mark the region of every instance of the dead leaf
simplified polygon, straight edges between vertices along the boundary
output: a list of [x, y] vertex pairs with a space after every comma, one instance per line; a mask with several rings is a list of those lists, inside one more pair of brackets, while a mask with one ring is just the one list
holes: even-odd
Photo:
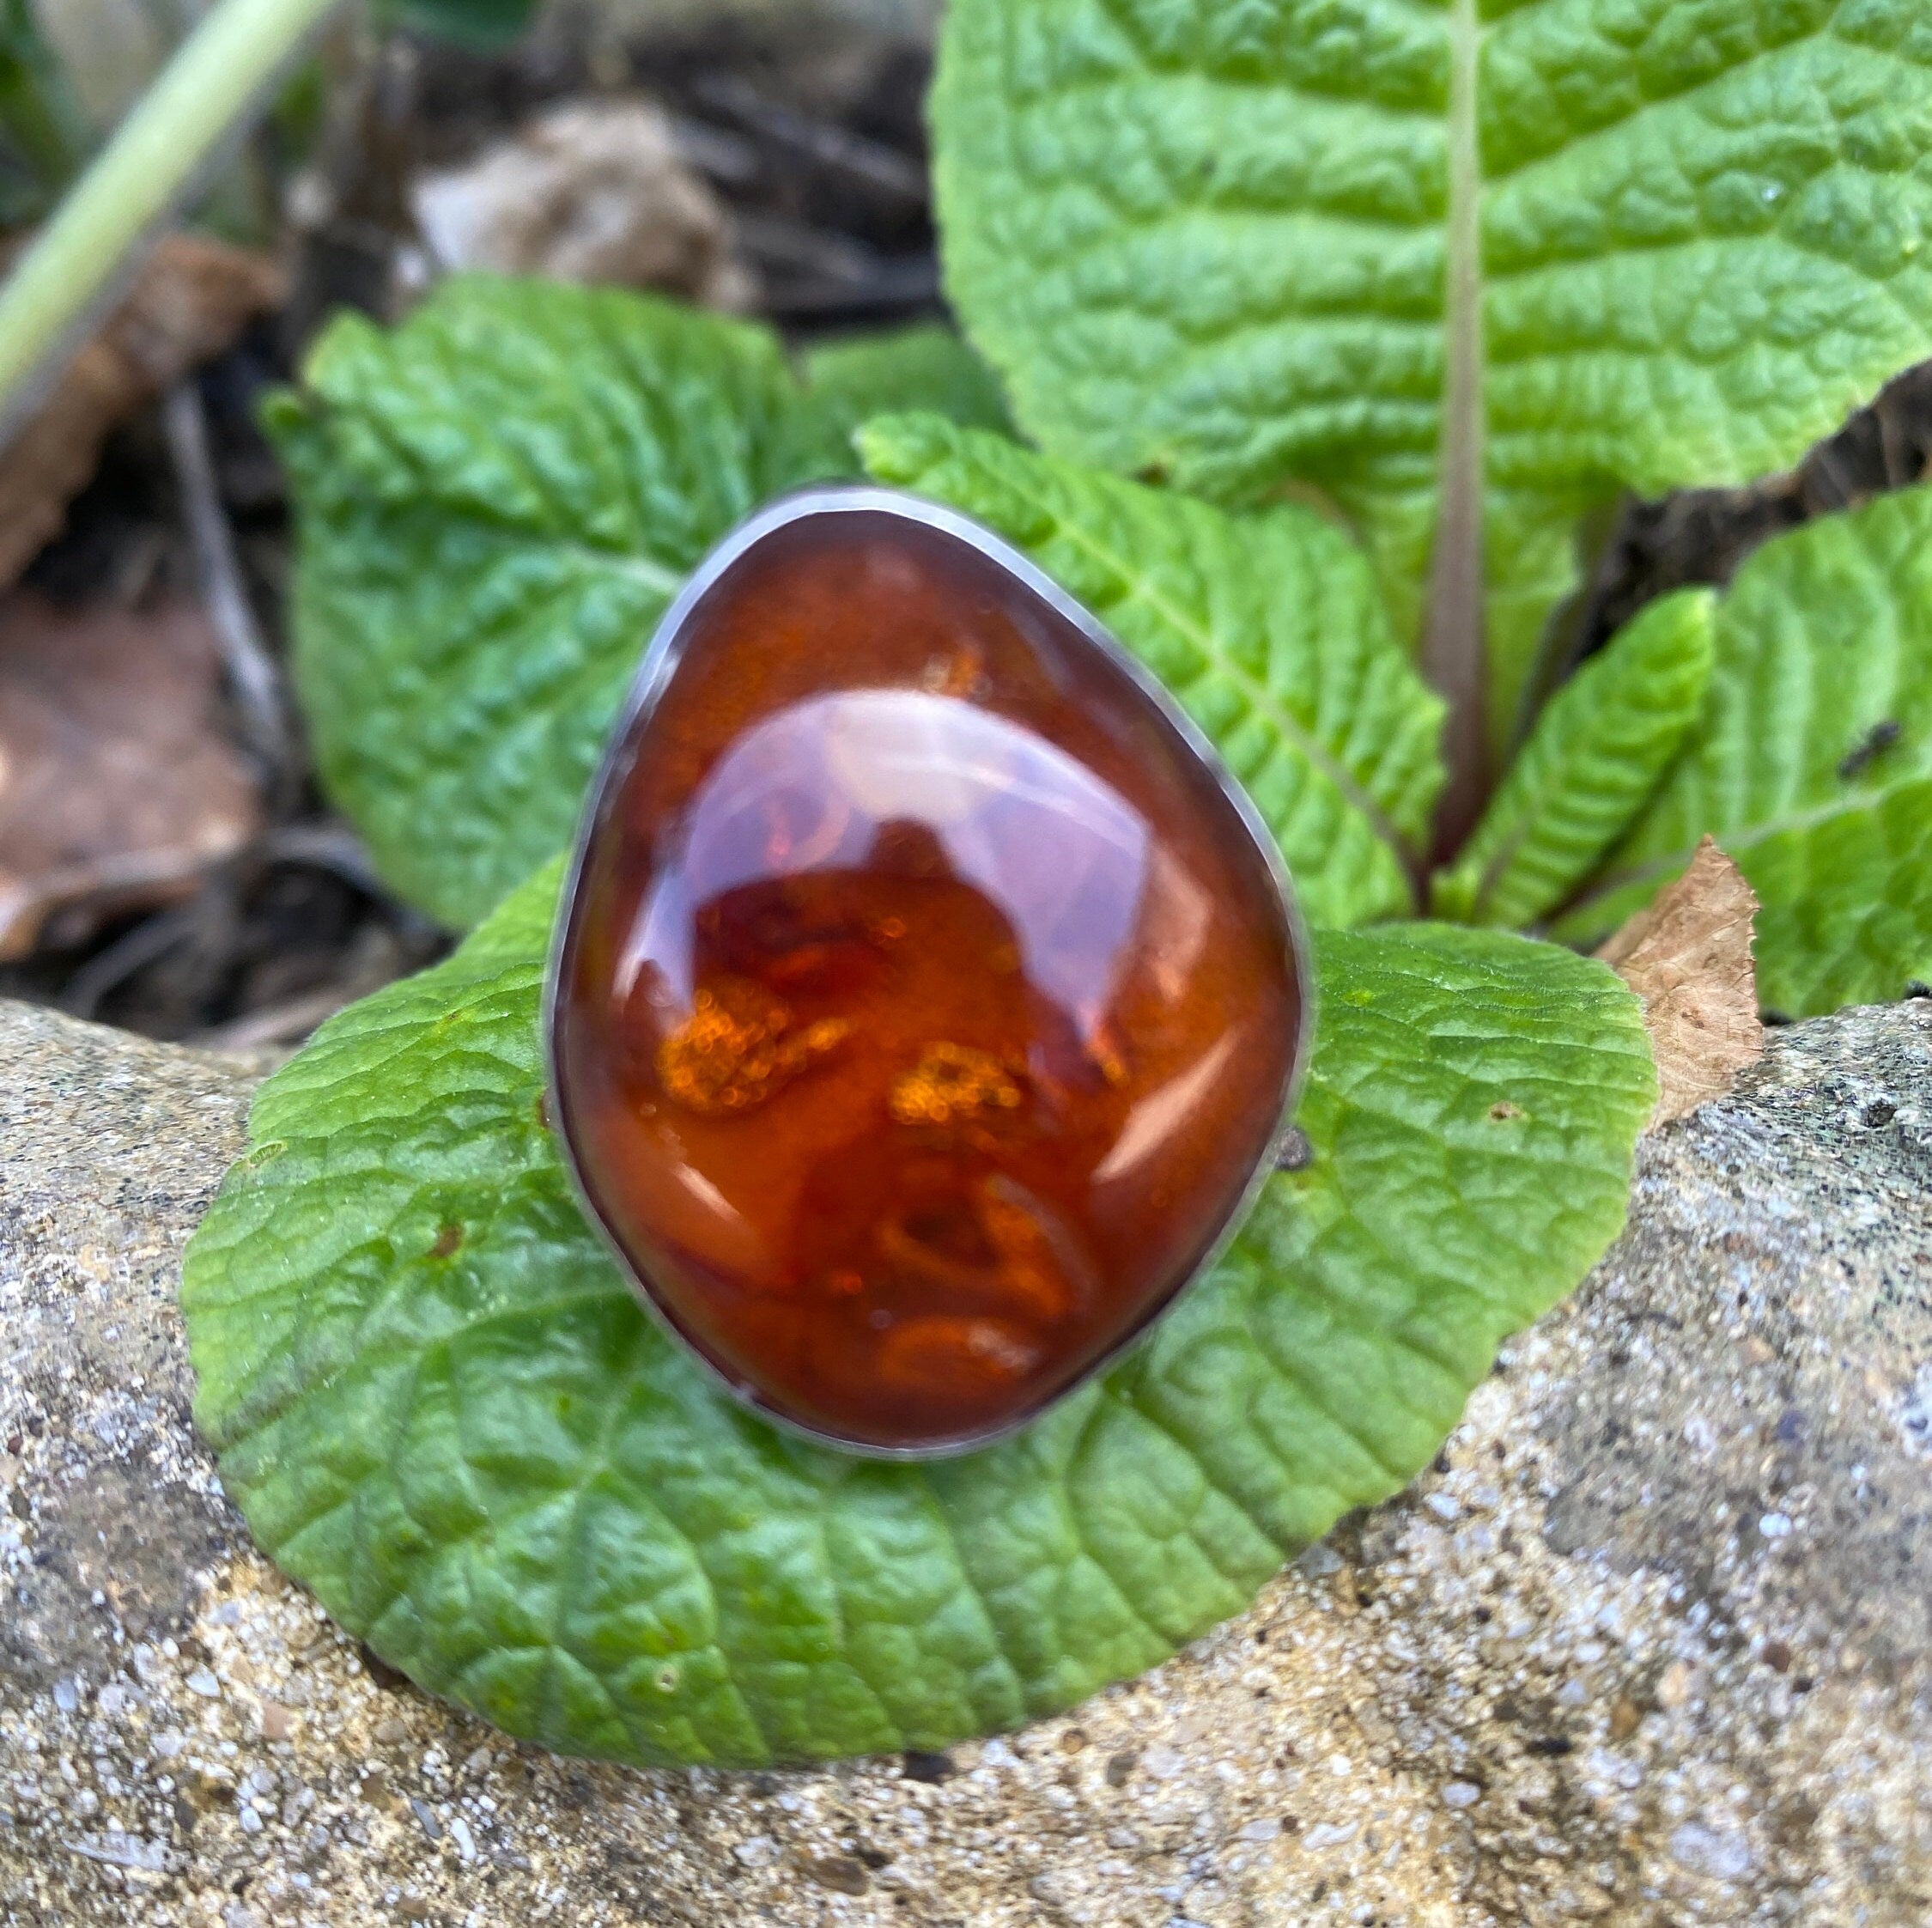
[[235, 853], [258, 832], [262, 817], [258, 783], [251, 767], [215, 726], [222, 660], [216, 636], [198, 607], [178, 600], [148, 612], [66, 611], [25, 591], [0, 603], [0, 960], [17, 959], [33, 951], [50, 917], [63, 911], [63, 939], [76, 942], [105, 916], [187, 896], [210, 866]]
[[166, 236], [152, 253], [126, 298], [68, 366], [49, 398], [0, 453], [0, 589], [6, 588], [64, 524], [67, 505], [94, 476], [106, 437], [135, 409], [161, 394], [193, 368], [224, 352], [252, 319], [278, 306], [284, 292], [281, 271], [264, 258], [191, 234]]
[[465, 167], [422, 175], [411, 188], [412, 211], [434, 265], [442, 271], [472, 270], [659, 289], [726, 310], [748, 308], [756, 293], [750, 272], [735, 255], [728, 213], [711, 188], [686, 162], [666, 114], [647, 100], [577, 101], [549, 112]]
[[1738, 1073], [1763, 1055], [1764, 1031], [1758, 1011], [1752, 940], [1758, 900], [1735, 863], [1707, 835], [1684, 874], [1624, 925], [1598, 952], [1641, 999], [1658, 1069], [1661, 1092], [1650, 1127], [1674, 1121], [1730, 1089]]

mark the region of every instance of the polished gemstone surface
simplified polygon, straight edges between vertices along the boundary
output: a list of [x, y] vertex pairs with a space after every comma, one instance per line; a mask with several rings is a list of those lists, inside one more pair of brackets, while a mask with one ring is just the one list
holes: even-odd
[[597, 796], [558, 964], [552, 1042], [559, 1122], [591, 1204], [661, 1312], [745, 1397], [817, 1434], [875, 1450], [936, 1450], [987, 1437], [1042, 1408], [1144, 1324], [1185, 1283], [1221, 1234], [1277, 1132], [1301, 1036], [1299, 964], [1278, 882], [1243, 816], [1155, 701], [1098, 641], [973, 541], [885, 508], [823, 508], [772, 528], [728, 563], [654, 661], [653, 681]]

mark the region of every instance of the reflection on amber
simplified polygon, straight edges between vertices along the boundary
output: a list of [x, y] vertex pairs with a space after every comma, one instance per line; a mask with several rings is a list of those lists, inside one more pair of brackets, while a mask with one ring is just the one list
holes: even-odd
[[600, 800], [564, 950], [556, 1037], [561, 1117], [592, 1200], [662, 1311], [723, 1373], [775, 1414], [852, 1444], [901, 1448], [960, 1442], [998, 1429], [1046, 1404], [1154, 1313], [1198, 1265], [1271, 1140], [1299, 1029], [1292, 940], [1267, 867], [1218, 785], [1136, 684], [1074, 626], [968, 544], [894, 517], [850, 513], [816, 517], [765, 538], [722, 579], [695, 615], [676, 673], [633, 733], [631, 760]]

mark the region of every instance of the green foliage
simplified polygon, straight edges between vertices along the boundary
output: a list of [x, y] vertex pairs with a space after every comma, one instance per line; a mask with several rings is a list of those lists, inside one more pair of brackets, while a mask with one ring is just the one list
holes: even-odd
[[810, 390], [829, 420], [831, 436], [846, 442], [872, 417], [906, 411], [931, 410], [963, 426], [1012, 433], [1012, 425], [999, 384], [986, 363], [951, 330], [934, 324], [839, 340], [811, 350], [804, 357], [804, 376]]
[[1558, 927], [1563, 934], [1583, 942], [1601, 937], [1682, 870], [1705, 831], [1735, 857], [1764, 903], [1757, 945], [1761, 1000], [1792, 1016], [1902, 995], [1911, 980], [1932, 977], [1932, 487], [1922, 485], [1812, 523], [1765, 544], [1745, 562], [1716, 610], [1710, 685], [1681, 761], [1581, 904]]
[[[185, 1292], [205, 1426], [262, 1544], [386, 1658], [520, 1735], [632, 1761], [766, 1761], [943, 1741], [1018, 1722], [1151, 1663], [1245, 1601], [1285, 1552], [1398, 1487], [1434, 1452], [1503, 1335], [1552, 1304], [1613, 1236], [1655, 1082], [1635, 1003], [1599, 964], [1498, 928], [1543, 923], [1590, 946], [1718, 836], [1765, 900], [1757, 946], [1765, 1000], [1795, 1015], [1932, 979], [1932, 485], [1903, 492], [1765, 544], [1725, 591], [1658, 600], [1562, 684], [1550, 613], [1575, 582], [1577, 532], [1622, 490], [1742, 481], [1787, 464], [1932, 339], [1932, 27], [1917, 0], [951, 0], [934, 117], [950, 286], [987, 365], [943, 330], [836, 344], [791, 364], [769, 331], [623, 294], [474, 281], [449, 285], [397, 331], [341, 321], [271, 417], [301, 511], [294, 662], [327, 783], [399, 891], [453, 925], [469, 926], [567, 840], [605, 727], [662, 611], [703, 553], [763, 498], [809, 478], [869, 472], [988, 523], [1097, 614], [1170, 687], [1255, 799], [1314, 921], [1322, 1006], [1301, 1122], [1314, 1162], [1272, 1184], [1225, 1260], [1120, 1365], [1005, 1444], [940, 1465], [879, 1465], [795, 1442], [733, 1405], [639, 1310], [574, 1206], [543, 1119], [536, 1010], [556, 871], [526, 882], [447, 964], [347, 1012], [261, 1092], [252, 1140], [190, 1250]], [[1443, 709], [1403, 648], [1422, 631], [1450, 712], [1522, 747], [1430, 889], [1444, 925], [1404, 923], [1442, 830]]]
[[1425, 843], [1443, 772], [1437, 749], [1443, 710], [1395, 645], [1365, 563], [1343, 534], [1309, 510], [1285, 506], [1261, 518], [1236, 519], [1186, 497], [1034, 454], [993, 435], [963, 429], [932, 415], [875, 421], [860, 435], [860, 452], [874, 477], [964, 509], [1012, 542], [1098, 616], [1161, 678], [1219, 750], [1276, 835], [1310, 918], [1336, 927], [1414, 912], [1406, 851]]
[[1635, 818], [1677, 755], [1701, 708], [1712, 666], [1712, 594], [1695, 589], [1662, 599], [1646, 608], [1562, 689], [1546, 709], [1452, 870], [1437, 874], [1431, 901], [1437, 915], [1486, 925], [1520, 928], [1535, 923], [1568, 898]]
[[1514, 936], [1421, 924], [1319, 939], [1324, 1016], [1301, 1118], [1315, 1154], [1305, 1171], [1279, 1177], [1224, 1263], [1124, 1362], [1005, 1444], [938, 1465], [864, 1462], [793, 1440], [744, 1412], [645, 1316], [578, 1212], [542, 1116], [537, 1004], [557, 871], [521, 889], [449, 962], [346, 1012], [258, 1095], [251, 1142], [189, 1249], [183, 1290], [204, 1428], [221, 1450], [222, 1478], [264, 1548], [386, 1660], [514, 1733], [623, 1761], [751, 1763], [942, 1742], [1040, 1715], [1151, 1664], [1246, 1602], [1287, 1552], [1402, 1485], [1431, 1457], [1504, 1335], [1540, 1313], [1581, 1277], [1623, 1219], [1634, 1140], [1656, 1088], [1637, 1004], [1603, 966]]
[[[1493, 741], [1505, 745], [1552, 607], [1573, 586], [1578, 517], [1625, 490], [1741, 483], [1789, 465], [1932, 342], [1932, 20], [1917, 0], [1553, 0], [1418, 6], [1410, 0], [957, 0], [949, 7], [933, 112], [949, 289], [973, 337], [1008, 381], [1020, 424], [1053, 453], [1174, 482], [1224, 502], [1256, 502], [1293, 477], [1329, 490], [1361, 526], [1405, 631], [1420, 631], [1431, 538], [1446, 495], [1480, 489]], [[1467, 361], [1465, 436], [1445, 415], [1444, 380], [1461, 350]]]
[[984, 417], [991, 392], [963, 351], [947, 352], [927, 330], [877, 346], [823, 352], [805, 386], [767, 330], [630, 294], [474, 278], [450, 283], [393, 333], [351, 315], [333, 324], [312, 356], [302, 389], [276, 398], [266, 416], [302, 503], [294, 610], [294, 669], [324, 778], [399, 893], [449, 925], [468, 927], [567, 840], [610, 719], [655, 624], [689, 571], [720, 536], [769, 496], [807, 480], [854, 471], [848, 431], [873, 378], [893, 404], [961, 403]]

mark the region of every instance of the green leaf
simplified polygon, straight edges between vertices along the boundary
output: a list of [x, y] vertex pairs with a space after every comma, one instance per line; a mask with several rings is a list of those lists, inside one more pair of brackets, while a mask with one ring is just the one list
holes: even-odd
[[659, 618], [689, 572], [719, 538], [775, 492], [854, 465], [802, 399], [775, 340], [764, 330], [623, 292], [471, 278], [448, 284], [393, 333], [351, 316], [332, 325], [310, 360], [302, 391], [277, 398], [267, 419], [296, 484], [300, 545], [294, 608], [294, 666], [324, 778], [398, 892], [452, 926], [469, 925], [568, 838], [604, 733]]
[[985, 362], [951, 328], [928, 324], [833, 342], [810, 350], [804, 360], [807, 386], [830, 423], [829, 434], [848, 440], [870, 417], [904, 411], [931, 411], [968, 427], [1010, 433], [1011, 423], [998, 380]]
[[844, 344], [811, 356], [802, 385], [769, 331], [629, 292], [474, 277], [447, 283], [399, 329], [386, 332], [358, 316], [338, 319], [311, 355], [302, 389], [274, 398], [265, 417], [291, 472], [299, 512], [293, 665], [325, 781], [398, 893], [454, 928], [471, 925], [568, 836], [609, 721], [661, 615], [694, 565], [738, 522], [771, 496], [811, 479], [856, 474], [853, 420], [878, 405], [909, 402], [987, 416], [998, 401], [984, 368], [944, 331], [923, 327]]
[[1012, 541], [1111, 628], [1169, 687], [1221, 753], [1275, 833], [1310, 919], [1335, 927], [1413, 912], [1414, 897], [1403, 847], [1421, 843], [1443, 774], [1437, 748], [1443, 711], [1394, 642], [1366, 564], [1343, 533], [1308, 509], [1287, 506], [1251, 519], [1236, 519], [1194, 500], [1035, 454], [995, 436], [922, 416], [881, 419], [860, 432], [860, 449], [875, 477], [960, 507]]
[[1183, 1299], [1129, 1359], [1006, 1444], [949, 1463], [889, 1463], [845, 1457], [779, 1433], [732, 1403], [641, 1310], [577, 1211], [544, 1124], [536, 1014], [556, 870], [524, 887], [448, 963], [352, 1007], [261, 1090], [251, 1141], [188, 1250], [183, 1289], [203, 1425], [221, 1451], [222, 1477], [267, 1552], [386, 1660], [508, 1730], [558, 1749], [642, 1762], [755, 1763], [942, 1743], [1046, 1713], [1153, 1663], [1245, 1603], [1289, 1551], [1399, 1487], [1431, 1457], [1504, 1337], [1581, 1279], [1623, 1220], [1635, 1137], [1653, 1102], [1654, 1076], [1636, 1003], [1602, 965], [1508, 935], [1424, 925], [1317, 937], [1324, 1013], [1301, 1117], [1315, 1154], [1307, 1170], [1278, 1178], [1223, 1266]]
[[1679, 592], [1649, 605], [1564, 685], [1545, 710], [1454, 867], [1435, 879], [1431, 905], [1437, 915], [1488, 925], [1520, 928], [1534, 923], [1569, 898], [1637, 817], [1678, 754], [1701, 709], [1712, 666], [1713, 593], [1700, 589]]
[[[1652, 496], [1684, 484], [1738, 484], [1789, 465], [1894, 373], [1932, 350], [1932, 18], [1918, 0], [957, 0], [948, 8], [933, 115], [949, 289], [971, 336], [1008, 380], [1018, 423], [1052, 453], [1172, 480], [1230, 504], [1257, 501], [1296, 477], [1330, 490], [1367, 532], [1402, 629], [1419, 633], [1433, 530], [1449, 504], [1481, 505], [1492, 740], [1506, 745], [1552, 605], [1573, 587], [1577, 519], [1626, 488]], [[1473, 624], [1439, 684], [1477, 673]]]
[[1932, 978], [1932, 489], [1923, 485], [1816, 521], [1765, 544], [1744, 563], [1716, 610], [1712, 679], [1686, 753], [1583, 900], [1558, 928], [1570, 940], [1595, 943], [1683, 870], [1706, 831], [1735, 859], [1763, 902], [1755, 944], [1761, 1002], [1791, 1016], [1826, 1012], [1847, 1002], [1896, 999], [1913, 979]]

